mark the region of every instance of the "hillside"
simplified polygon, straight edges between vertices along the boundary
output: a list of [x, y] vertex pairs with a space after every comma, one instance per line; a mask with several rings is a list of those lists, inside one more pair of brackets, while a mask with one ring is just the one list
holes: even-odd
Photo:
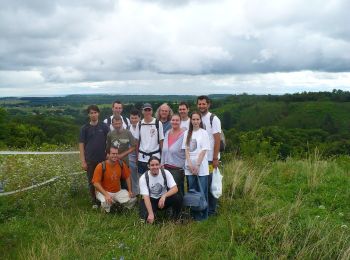
[[74, 258], [93, 259], [156, 259], [160, 258], [185, 259], [282, 259], [290, 258], [301, 259], [349, 259], [350, 255], [350, 174], [350, 157], [344, 157], [326, 161], [321, 159], [315, 154], [307, 159], [270, 162], [260, 157], [250, 161], [231, 158], [224, 165], [224, 193], [220, 200], [219, 215], [204, 222], [199, 223], [188, 221], [182, 224], [167, 222], [150, 225], [144, 225], [139, 222], [137, 209], [129, 211], [124, 210], [111, 214], [103, 214], [90, 208], [84, 174], [69, 176], [70, 173], [79, 171], [78, 156], [57, 155], [42, 156], [27, 155], [15, 156], [0, 156], [1, 167], [0, 180], [6, 183], [5, 191], [11, 190], [37, 183], [57, 175], [64, 176], [52, 184], [36, 189], [0, 198], [0, 249], [3, 258], [48, 259]]

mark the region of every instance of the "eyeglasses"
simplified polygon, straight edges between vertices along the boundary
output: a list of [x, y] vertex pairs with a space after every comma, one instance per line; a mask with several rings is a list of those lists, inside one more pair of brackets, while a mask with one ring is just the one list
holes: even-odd
[[142, 110], [146, 111], [152, 111], [152, 109], [150, 108], [146, 108]]

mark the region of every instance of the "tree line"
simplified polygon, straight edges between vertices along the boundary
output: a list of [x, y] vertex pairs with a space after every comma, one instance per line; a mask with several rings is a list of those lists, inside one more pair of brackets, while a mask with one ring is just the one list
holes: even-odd
[[[339, 90], [334, 90], [330, 92], [309, 92], [281, 95], [234, 95], [214, 96], [211, 110], [221, 118], [222, 126], [225, 131], [227, 142], [227, 151], [243, 156], [253, 156], [257, 154], [263, 154], [272, 159], [283, 159], [289, 156], [303, 156], [316, 148], [325, 156], [331, 156], [350, 153], [350, 113], [350, 92]], [[60, 97], [60, 105], [55, 105], [40, 97], [40, 105], [35, 105], [38, 100], [27, 102], [10, 102], [0, 108], [0, 145], [1, 149], [8, 148], [38, 147], [44, 145], [55, 146], [64, 145], [75, 146], [80, 126], [86, 122], [87, 116], [84, 110], [86, 100], [79, 105], [70, 103], [73, 97], [68, 95], [66, 105], [64, 101], [64, 97]], [[166, 100], [175, 112], [178, 102], [188, 98], [189, 104], [192, 111], [196, 109], [193, 96], [185, 96], [176, 99], [158, 95], [154, 100], [150, 101], [155, 108]], [[106, 97], [90, 102], [100, 104], [101, 112], [100, 120], [111, 114], [110, 103], [106, 103]], [[141, 108], [143, 101], [128, 96], [129, 101], [124, 105], [124, 112], [127, 116], [132, 108]], [[119, 97], [108, 96], [111, 101]], [[87, 96], [88, 102], [92, 101], [91, 96]], [[79, 96], [80, 101], [85, 96]]]

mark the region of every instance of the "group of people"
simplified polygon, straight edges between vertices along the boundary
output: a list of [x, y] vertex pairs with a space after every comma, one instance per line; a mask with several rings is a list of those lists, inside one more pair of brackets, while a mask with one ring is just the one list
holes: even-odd
[[173, 218], [177, 219], [181, 216], [182, 204], [182, 199], [185, 193], [185, 177], [186, 175], [187, 190], [194, 189], [199, 190], [199, 184], [207, 200], [208, 206], [204, 211], [191, 211], [192, 217], [196, 220], [203, 220], [216, 213], [217, 205], [217, 200], [210, 192], [213, 170], [219, 166], [221, 124], [220, 119], [209, 111], [211, 102], [208, 96], [198, 96], [197, 101], [197, 110], [189, 114], [189, 105], [184, 102], [178, 104], [178, 113], [174, 113], [170, 106], [165, 103], [160, 106], [153, 116], [153, 106], [148, 103], [142, 104], [142, 119], [139, 111], [135, 109], [130, 112], [129, 118], [122, 116], [123, 106], [121, 102], [117, 101], [113, 102], [112, 107], [113, 114], [102, 122], [99, 119], [100, 109], [95, 105], [88, 106], [87, 111], [90, 121], [81, 128], [79, 143], [80, 157], [82, 168], [86, 171], [93, 208], [101, 207], [103, 211], [110, 212], [112, 204], [119, 203], [130, 209], [139, 201], [140, 217], [149, 223], [153, 223], [156, 219], [157, 211], [169, 208]]

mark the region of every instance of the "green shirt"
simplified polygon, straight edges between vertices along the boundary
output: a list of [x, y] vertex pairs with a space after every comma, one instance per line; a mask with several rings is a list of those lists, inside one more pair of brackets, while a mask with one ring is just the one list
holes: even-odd
[[[106, 142], [107, 150], [108, 151], [111, 145], [118, 147], [118, 152], [121, 153], [125, 152], [127, 150], [131, 147], [136, 146], [136, 142], [135, 139], [130, 131], [126, 129], [122, 129], [118, 131], [114, 130], [108, 133]], [[128, 155], [121, 159], [123, 159], [123, 161], [129, 165]]]

